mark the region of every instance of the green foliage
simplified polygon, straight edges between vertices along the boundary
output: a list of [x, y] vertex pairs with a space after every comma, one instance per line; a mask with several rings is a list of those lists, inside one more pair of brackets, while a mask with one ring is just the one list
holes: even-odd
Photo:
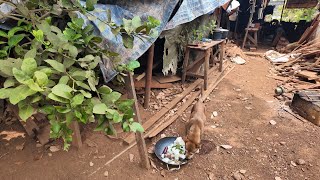
[[[315, 17], [317, 9], [315, 8], [301, 8], [297, 9], [285, 9], [283, 10], [282, 21], [289, 22], [299, 22], [300, 20], [304, 20], [308, 22], [313, 21], [311, 20]], [[272, 19], [268, 19], [270, 22], [273, 18], [274, 19], [280, 20], [283, 7], [282, 5], [276, 7], [273, 14]]]
[[[115, 134], [114, 124], [120, 123], [125, 131], [142, 132], [143, 128], [140, 124], [133, 121], [134, 114], [132, 109], [133, 101], [129, 99], [123, 100], [120, 93], [113, 90], [108, 86], [99, 84], [98, 65], [102, 58], [116, 57], [119, 55], [101, 47], [102, 39], [93, 34], [93, 25], [84, 26], [84, 20], [73, 16], [73, 11], [80, 11], [90, 17], [97, 0], [87, 0], [84, 8], [79, 2], [66, 0], [54, 1], [38, 1], [34, 3], [28, 1], [17, 5], [17, 13], [23, 18], [8, 32], [0, 31], [1, 41], [0, 46], [0, 77], [6, 78], [0, 91], [0, 99], [7, 99], [10, 103], [18, 106], [20, 118], [25, 121], [35, 113], [41, 113], [46, 114], [51, 126], [50, 138], [63, 138], [65, 144], [64, 149], [68, 149], [72, 138], [72, 131], [69, 127], [72, 121], [77, 121], [85, 124], [97, 121], [98, 126], [94, 129], [110, 134]], [[114, 33], [122, 36], [125, 47], [132, 48], [135, 37], [150, 36], [157, 34], [154, 28], [161, 23], [150, 16], [145, 23], [138, 16], [131, 19], [123, 19], [123, 24], [118, 26], [111, 21], [110, 11], [107, 11], [109, 17], [108, 22], [104, 22], [98, 27], [101, 32], [108, 26], [112, 29]], [[117, 64], [117, 70], [121, 73], [116, 79], [123, 81], [124, 72], [131, 72], [140, 65], [138, 61], [131, 61], [128, 65]], [[65, 27], [59, 29], [57, 25], [59, 21], [67, 21]]]

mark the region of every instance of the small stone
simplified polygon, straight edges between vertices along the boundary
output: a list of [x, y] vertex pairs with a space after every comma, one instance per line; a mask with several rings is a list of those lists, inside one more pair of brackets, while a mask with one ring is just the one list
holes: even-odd
[[217, 117], [218, 115], [219, 114], [215, 111], [213, 111], [212, 114], [212, 116]]
[[292, 161], [291, 161], [290, 164], [295, 167], [298, 165], [294, 162]]
[[276, 121], [272, 120], [271, 119], [269, 123], [272, 125], [276, 125], [278, 123]]
[[42, 147], [42, 144], [38, 143], [36, 145], [37, 149], [38, 148]]
[[241, 90], [242, 89], [239, 88], [235, 89], [235, 91], [240, 92]]
[[218, 127], [214, 125], [212, 125], [212, 126], [210, 127], [214, 129]]
[[52, 153], [48, 153], [48, 156], [51, 157], [52, 157]]
[[248, 171], [242, 169], [243, 170], [238, 171], [242, 174], [244, 174]]
[[220, 145], [223, 149], [227, 150], [232, 149], [232, 146], [228, 145]]
[[229, 104], [226, 105], [229, 107], [231, 107], [231, 105]]
[[262, 141], [262, 138], [258, 137], [259, 138], [255, 138], [257, 139], [255, 140]]
[[242, 180], [242, 175], [238, 172], [235, 172], [235, 174], [234, 172], [232, 176], [234, 180]]
[[89, 166], [92, 167], [94, 166], [94, 163], [93, 162], [89, 162]]
[[23, 150], [24, 148], [24, 143], [20, 145], [18, 145], [16, 146], [16, 150]]
[[104, 174], [105, 177], [108, 177], [109, 174], [108, 171], [105, 171]]
[[154, 152], [154, 146], [150, 146], [148, 149], [148, 153], [153, 154]]
[[248, 178], [249, 180], [253, 180], [255, 178], [253, 176], [249, 176]]
[[214, 174], [211, 172], [207, 174], [209, 175], [208, 176], [209, 180], [215, 180]]
[[161, 176], [165, 177], [166, 175], [165, 170], [161, 170], [160, 172]]
[[301, 159], [299, 159], [295, 162], [299, 165], [305, 165], [306, 164], [305, 160]]
[[167, 136], [165, 134], [161, 134], [160, 136], [161, 138], [165, 138]]
[[59, 146], [50, 146], [50, 148], [49, 148], [51, 152], [57, 152], [61, 149], [60, 148]]
[[283, 180], [279, 177], [275, 177], [275, 180]]
[[129, 154], [130, 163], [131, 162], [135, 161], [134, 160], [134, 155], [133, 154]]

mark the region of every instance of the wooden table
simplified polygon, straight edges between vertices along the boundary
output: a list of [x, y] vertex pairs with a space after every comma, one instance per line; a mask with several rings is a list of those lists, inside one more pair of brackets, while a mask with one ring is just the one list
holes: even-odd
[[[213, 59], [217, 54], [219, 51], [219, 70], [221, 73], [223, 66], [222, 68], [223, 62], [224, 52], [225, 40], [216, 40], [218, 41], [213, 41], [200, 45], [196, 46], [192, 45], [189, 45], [186, 47], [185, 56], [183, 63], [182, 78], [182, 83], [184, 83], [186, 79], [186, 76], [190, 76], [204, 79], [204, 90], [207, 90], [208, 84], [208, 74], [210, 63], [210, 58], [213, 65], [214, 62]], [[189, 65], [189, 60], [190, 52], [191, 50], [200, 51], [204, 52], [205, 55], [196, 60]], [[201, 75], [192, 71], [199, 68], [204, 62], [204, 75]], [[213, 47], [217, 47], [220, 49], [214, 55], [213, 53]]]

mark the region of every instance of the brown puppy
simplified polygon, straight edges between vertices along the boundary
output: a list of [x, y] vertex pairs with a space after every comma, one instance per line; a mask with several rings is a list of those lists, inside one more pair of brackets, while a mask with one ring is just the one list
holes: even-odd
[[187, 159], [191, 159], [195, 153], [199, 150], [201, 141], [201, 137], [203, 133], [204, 125], [204, 124], [206, 120], [206, 114], [205, 116], [206, 109], [204, 104], [202, 100], [199, 100], [193, 107], [191, 112], [191, 116], [189, 121], [186, 126], [187, 135], [184, 139], [184, 140], [186, 144], [186, 157]]

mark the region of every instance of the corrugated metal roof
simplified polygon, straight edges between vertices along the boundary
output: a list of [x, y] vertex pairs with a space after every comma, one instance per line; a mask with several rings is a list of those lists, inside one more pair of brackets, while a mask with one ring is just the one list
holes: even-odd
[[286, 8], [312, 8], [316, 6], [318, 2], [318, 0], [287, 0]]

